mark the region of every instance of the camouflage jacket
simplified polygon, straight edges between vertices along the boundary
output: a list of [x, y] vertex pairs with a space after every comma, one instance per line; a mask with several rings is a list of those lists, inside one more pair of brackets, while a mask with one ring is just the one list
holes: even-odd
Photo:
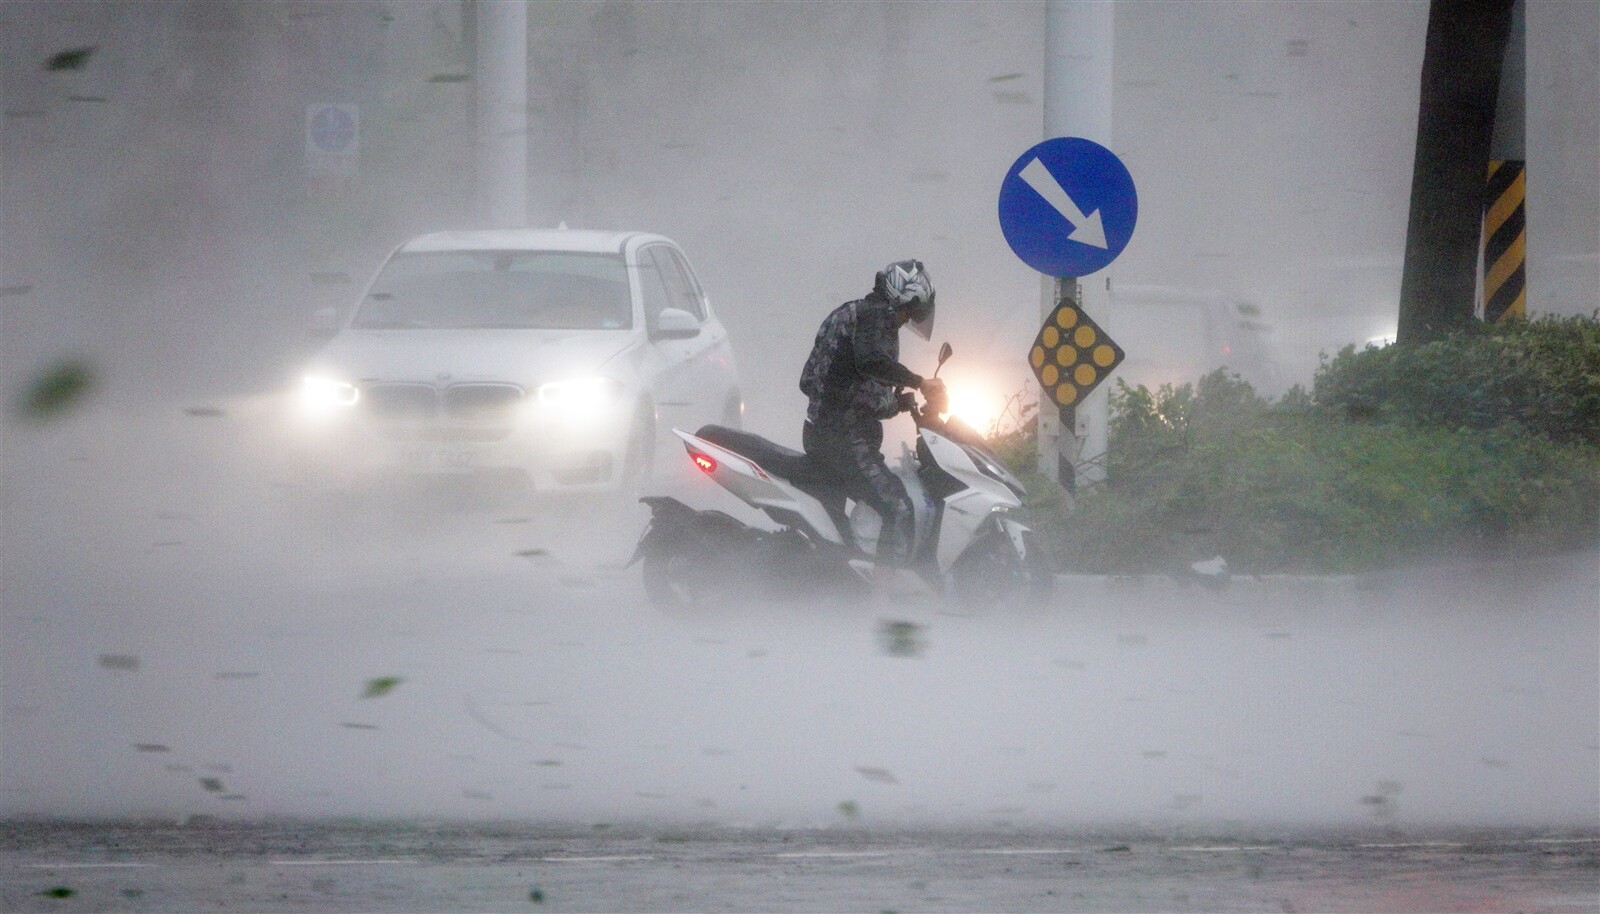
[[802, 373], [799, 387], [809, 398], [807, 422], [843, 426], [891, 418], [899, 412], [898, 388], [918, 386], [923, 379], [898, 362], [899, 336], [889, 301], [872, 293], [865, 298], [845, 303], [831, 312], [822, 324]]

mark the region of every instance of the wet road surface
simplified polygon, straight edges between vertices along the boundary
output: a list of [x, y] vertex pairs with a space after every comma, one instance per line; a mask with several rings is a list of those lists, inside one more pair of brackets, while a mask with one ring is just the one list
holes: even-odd
[[1347, 833], [1241, 834], [1232, 838], [1091, 832], [658, 829], [432, 824], [341, 825], [200, 823], [183, 826], [12, 825], [0, 842], [0, 909], [19, 912], [144, 911], [1104, 911], [1433, 912], [1456, 911], [1590, 912], [1600, 908], [1600, 836], [1448, 829], [1410, 836]]

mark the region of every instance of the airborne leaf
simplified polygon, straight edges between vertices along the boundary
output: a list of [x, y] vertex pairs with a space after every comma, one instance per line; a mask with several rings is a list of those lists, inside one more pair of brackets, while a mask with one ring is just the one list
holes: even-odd
[[93, 366], [82, 360], [61, 360], [40, 373], [29, 387], [18, 406], [18, 412], [24, 419], [37, 420], [51, 419], [80, 404], [95, 385], [96, 380]]
[[384, 696], [405, 680], [399, 677], [387, 676], [374, 678], [367, 681], [362, 697], [369, 699]]
[[90, 59], [97, 49], [93, 46], [87, 46], [78, 48], [63, 50], [50, 57], [44, 65], [45, 70], [50, 71], [81, 70], [85, 69]]

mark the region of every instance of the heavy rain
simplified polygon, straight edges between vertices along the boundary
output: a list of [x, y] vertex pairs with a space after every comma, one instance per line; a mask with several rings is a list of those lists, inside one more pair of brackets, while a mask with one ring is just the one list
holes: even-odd
[[[1540, 552], [1472, 553], [1336, 573], [1266, 568], [1197, 545], [1174, 565], [1116, 574], [1068, 563], [1039, 572], [1053, 583], [982, 605], [906, 588], [845, 599], [805, 578], [761, 588], [753, 568], [706, 600], [655, 601], [633, 552], [653, 516], [636, 496], [665, 496], [769, 530], [775, 523], [715, 483], [671, 431], [720, 420], [798, 450], [808, 402], [797, 383], [821, 321], [895, 260], [920, 259], [939, 288], [932, 338], [899, 334], [903, 364], [945, 378], [960, 417], [990, 436], [1023, 434], [1041, 394], [1027, 357], [1049, 302], [996, 220], [1002, 178], [1045, 134], [1049, 3], [376, 1], [13, 3], [0, 3], [0, 909], [13, 910], [1365, 910], [1592, 909], [1600, 886], [1600, 536]], [[1086, 308], [1128, 354], [1117, 378], [1155, 388], [1227, 367], [1271, 399], [1305, 387], [1339, 349], [1394, 339], [1401, 302], [1429, 2], [1107, 2], [1109, 130], [1100, 136], [1138, 185], [1138, 226], [1113, 264], [1085, 280]], [[521, 229], [650, 233], [672, 241], [706, 339], [720, 323], [731, 357], [695, 376], [539, 375], [547, 361], [579, 364], [577, 336], [627, 332], [629, 323], [475, 324], [444, 344], [398, 342], [422, 317], [362, 318], [430, 278], [372, 281], [399, 246], [428, 233]], [[1527, 314], [1588, 317], [1600, 306], [1600, 1], [1518, 0], [1526, 40]], [[603, 397], [654, 396], [644, 463], [628, 439], [581, 469], [465, 473], [488, 452], [427, 437], [355, 444], [304, 405], [307, 393], [381, 402], [369, 376], [331, 379], [331, 343], [356, 332], [384, 341], [362, 371], [421, 371], [416, 386], [471, 382], [604, 419]], [[265, 862], [295, 863], [398, 858], [425, 868], [403, 885], [361, 866], [271, 884]], [[572, 241], [570, 276], [601, 282], [603, 256]], [[902, 416], [885, 424], [890, 465], [918, 432]], [[466, 256], [448, 237], [395, 257]], [[530, 381], [483, 373], [520, 358]], [[1025, 465], [1030, 495], [1057, 482]]]

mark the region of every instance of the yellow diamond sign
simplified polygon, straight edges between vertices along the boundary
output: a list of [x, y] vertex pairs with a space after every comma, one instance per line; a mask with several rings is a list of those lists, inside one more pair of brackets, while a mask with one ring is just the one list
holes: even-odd
[[1030, 364], [1041, 385], [1044, 399], [1050, 400], [1060, 407], [1073, 407], [1090, 393], [1123, 360], [1125, 353], [1092, 319], [1069, 301], [1062, 301], [1043, 325], [1030, 351]]

